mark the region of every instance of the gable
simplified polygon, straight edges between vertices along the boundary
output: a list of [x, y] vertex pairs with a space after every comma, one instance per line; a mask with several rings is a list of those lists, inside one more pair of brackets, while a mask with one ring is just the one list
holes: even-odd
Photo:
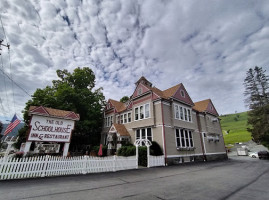
[[[30, 112], [28, 113], [36, 113], [41, 114], [47, 116], [49, 116], [49, 114], [46, 109], [42, 106], [37, 107], [35, 108], [31, 106], [30, 108]], [[32, 108], [34, 109], [31, 109]]]
[[206, 112], [210, 113], [216, 116], [219, 116], [218, 113], [213, 104], [211, 101], [212, 100], [210, 100], [206, 109]]
[[139, 83], [134, 92], [132, 96], [134, 98], [143, 94], [149, 91], [150, 89], [141, 83]]
[[115, 128], [114, 124], [110, 127], [109, 132], [110, 133], [115, 133], [116, 132], [116, 128]]
[[75, 120], [79, 120], [79, 116], [78, 116], [73, 112], [71, 112], [65, 116], [65, 118], [69, 118]]
[[108, 110], [114, 107], [109, 99], [106, 105], [105, 109]]
[[183, 84], [180, 84], [174, 95], [171, 96], [171, 97], [176, 99], [180, 101], [189, 105], [194, 105], [194, 104], [188, 93], [185, 88]]

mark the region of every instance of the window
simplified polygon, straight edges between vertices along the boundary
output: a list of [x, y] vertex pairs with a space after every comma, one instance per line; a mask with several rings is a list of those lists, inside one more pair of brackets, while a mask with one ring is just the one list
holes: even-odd
[[180, 92], [182, 97], [185, 97], [185, 93], [182, 89]]
[[192, 121], [191, 112], [188, 108], [188, 121]]
[[117, 115], [117, 123], [120, 124], [120, 115]]
[[184, 108], [184, 113], [185, 119], [184, 117], [185, 121], [188, 121], [187, 110], [188, 109]]
[[177, 147], [185, 148], [188, 147], [194, 147], [193, 140], [192, 131], [185, 129], [175, 129], [176, 139], [176, 143]]
[[124, 114], [124, 123], [127, 123], [127, 114]]
[[140, 106], [140, 119], [144, 119], [144, 106]]
[[131, 113], [128, 113], [128, 123], [131, 122]]
[[139, 88], [138, 91], [138, 95], [141, 95], [142, 93], [142, 88]]
[[152, 141], [152, 132], [151, 128], [143, 128], [141, 129], [137, 129], [136, 132], [136, 139], [147, 139], [151, 141]]
[[109, 117], [105, 117], [105, 127], [110, 127], [113, 123], [113, 116], [107, 116]]
[[138, 108], [139, 107], [135, 108], [135, 120], [138, 120], [139, 118], [138, 112]]
[[179, 119], [179, 109], [178, 105], [175, 105], [175, 118], [178, 119]]
[[191, 109], [183, 107], [179, 105], [175, 105], [174, 108], [175, 115], [175, 119], [178, 119], [190, 122], [192, 121], [192, 118], [191, 113], [192, 115]]
[[110, 122], [109, 126], [111, 126], [113, 123], [113, 116], [110, 116]]
[[126, 113], [122, 114], [120, 116], [120, 123], [123, 124], [130, 123], [131, 121], [131, 112]]
[[149, 104], [145, 104], [145, 118], [149, 118]]
[[183, 120], [183, 109], [184, 108], [180, 107], [180, 119]]
[[142, 105], [140, 106], [135, 108], [135, 120], [139, 120], [149, 118], [150, 116], [150, 105], [148, 104], [144, 104], [146, 105]]

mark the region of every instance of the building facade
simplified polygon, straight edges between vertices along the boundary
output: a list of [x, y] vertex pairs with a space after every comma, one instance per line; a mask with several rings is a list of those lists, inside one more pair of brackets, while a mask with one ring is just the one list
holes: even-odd
[[161, 147], [165, 156], [166, 160], [168, 164], [192, 161], [223, 159], [227, 158], [222, 132], [220, 124], [219, 116], [211, 100], [209, 99], [194, 103], [190, 97], [187, 91], [182, 83], [163, 91], [153, 86], [145, 77], [141, 77], [136, 83], [136, 88], [128, 102], [124, 103], [109, 99], [105, 108], [103, 129], [101, 135], [101, 143], [107, 145], [110, 153], [114, 152], [123, 144], [127, 142], [133, 143], [137, 139], [148, 139], [152, 141], [156, 141]]

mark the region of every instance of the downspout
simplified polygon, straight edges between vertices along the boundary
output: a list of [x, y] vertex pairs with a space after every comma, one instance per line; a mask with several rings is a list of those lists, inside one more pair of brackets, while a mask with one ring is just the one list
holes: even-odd
[[202, 131], [201, 128], [201, 124], [199, 116], [199, 112], [196, 112], [196, 116], [197, 120], [198, 129], [200, 137], [200, 139], [202, 150], [203, 157], [204, 161], [206, 161], [205, 150], [203, 139]]
[[167, 163], [167, 158], [166, 145], [165, 134], [164, 119], [163, 108], [163, 104], [161, 100], [161, 105], [162, 117], [162, 121], [163, 135], [163, 140], [164, 148], [165, 162], [165, 166]]

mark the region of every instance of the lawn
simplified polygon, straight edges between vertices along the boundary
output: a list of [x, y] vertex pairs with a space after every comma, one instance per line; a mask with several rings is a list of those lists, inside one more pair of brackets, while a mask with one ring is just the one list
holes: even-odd
[[251, 135], [247, 130], [248, 125], [247, 124], [247, 112], [242, 112], [244, 113], [238, 113], [234, 114], [224, 115], [220, 117], [221, 121], [221, 125], [223, 133], [225, 144], [233, 144], [239, 142], [247, 142], [251, 140]]

